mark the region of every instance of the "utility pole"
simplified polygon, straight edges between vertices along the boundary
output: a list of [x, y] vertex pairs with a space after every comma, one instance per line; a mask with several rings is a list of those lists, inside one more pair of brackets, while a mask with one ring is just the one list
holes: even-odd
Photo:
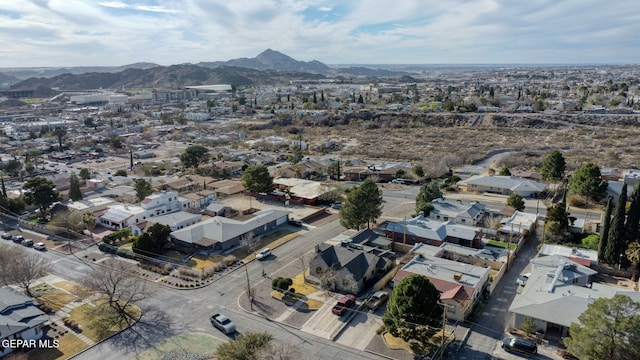
[[253, 310], [253, 306], [252, 305], [253, 299], [251, 294], [251, 290], [249, 278], [248, 269], [247, 270], [248, 264], [244, 264], [245, 271], [247, 284], [247, 294], [249, 301], [250, 305], [250, 309]]
[[445, 345], [446, 324], [447, 312], [447, 308], [452, 306], [441, 302], [438, 302], [438, 305], [441, 305], [443, 308], [442, 329], [441, 345], [440, 350], [440, 354], [439, 359], [442, 360], [444, 355]]

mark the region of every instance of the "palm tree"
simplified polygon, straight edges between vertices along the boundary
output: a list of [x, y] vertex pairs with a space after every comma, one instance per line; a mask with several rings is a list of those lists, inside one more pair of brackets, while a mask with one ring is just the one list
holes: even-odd
[[636, 282], [636, 275], [637, 267], [640, 262], [640, 243], [636, 242], [632, 242], [634, 243], [630, 243], [626, 251], [625, 252], [627, 258], [633, 265], [633, 272], [632, 281]]

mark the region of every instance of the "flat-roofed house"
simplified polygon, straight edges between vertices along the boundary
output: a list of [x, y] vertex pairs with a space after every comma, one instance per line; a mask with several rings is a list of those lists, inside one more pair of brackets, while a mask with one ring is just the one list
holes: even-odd
[[396, 284], [409, 275], [416, 274], [426, 277], [438, 290], [441, 294], [440, 300], [447, 305], [447, 316], [452, 319], [463, 321], [471, 312], [474, 305], [481, 300], [489, 285], [490, 267], [482, 267], [431, 256], [418, 255], [401, 268], [395, 276], [392, 282]]
[[239, 245], [242, 240], [249, 240], [254, 237], [274, 229], [280, 225], [285, 224], [288, 219], [289, 211], [268, 208], [254, 213], [249, 218], [241, 220], [234, 219], [217, 216], [211, 218], [172, 232], [170, 241], [178, 245], [196, 249], [219, 250], [226, 250], [232, 247]]
[[459, 187], [466, 188], [466, 192], [482, 192], [495, 193], [505, 195], [517, 194], [523, 197], [535, 197], [547, 188], [547, 184], [527, 179], [520, 178], [513, 176], [495, 176], [475, 175], [465, 180], [458, 182]]
[[478, 228], [466, 225], [459, 225], [452, 221], [442, 222], [426, 218], [421, 213], [417, 217], [403, 221], [389, 222], [385, 227], [386, 236], [396, 242], [411, 246], [420, 242], [432, 245], [438, 246], [445, 242], [449, 242], [475, 248], [481, 248], [481, 233]]

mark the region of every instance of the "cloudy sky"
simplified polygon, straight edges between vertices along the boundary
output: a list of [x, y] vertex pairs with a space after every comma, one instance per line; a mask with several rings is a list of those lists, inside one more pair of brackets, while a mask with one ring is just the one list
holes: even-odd
[[636, 0], [363, 0], [12, 0], [0, 0], [0, 67], [122, 65], [137, 62], [151, 62], [163, 65], [224, 60], [242, 57], [254, 57], [267, 48], [279, 51], [299, 60], [318, 60], [327, 64], [486, 64], [596, 63], [617, 64], [640, 63], [640, 1]]

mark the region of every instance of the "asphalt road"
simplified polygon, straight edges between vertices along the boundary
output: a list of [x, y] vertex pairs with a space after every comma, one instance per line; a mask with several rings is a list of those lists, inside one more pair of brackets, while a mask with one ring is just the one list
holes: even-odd
[[[267, 261], [260, 262], [254, 261], [247, 265], [248, 272], [241, 268], [205, 288], [193, 290], [175, 290], [155, 284], [155, 293], [152, 299], [141, 305], [160, 309], [149, 313], [148, 319], [143, 318], [140, 323], [116, 336], [93, 347], [74, 358], [85, 359], [119, 360], [132, 358], [153, 344], [176, 334], [187, 332], [202, 332], [211, 334], [222, 339], [230, 339], [211, 325], [208, 319], [212, 313], [221, 312], [231, 318], [240, 333], [251, 331], [265, 331], [273, 335], [277, 342], [293, 344], [298, 346], [303, 359], [382, 359], [376, 355], [353, 349], [338, 343], [323, 339], [242, 311], [238, 306], [238, 297], [243, 296], [247, 286], [246, 277], [247, 273], [252, 285], [262, 280], [262, 270], [271, 273], [285, 266], [300, 263], [300, 255], [313, 249], [316, 243], [320, 243], [344, 231], [337, 220], [316, 229], [311, 229], [295, 239], [274, 250], [274, 255]], [[80, 269], [87, 265], [82, 261], [83, 253], [78, 253], [76, 257], [67, 256], [64, 260], [58, 260], [54, 273], [62, 277], [68, 275], [71, 268]]]

